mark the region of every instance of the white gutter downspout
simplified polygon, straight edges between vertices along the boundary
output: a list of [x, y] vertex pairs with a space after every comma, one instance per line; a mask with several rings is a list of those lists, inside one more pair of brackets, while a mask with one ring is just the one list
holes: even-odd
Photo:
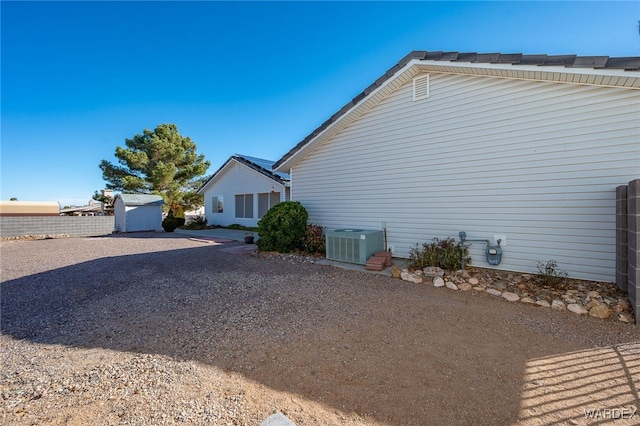
[[292, 167], [289, 172], [290, 188], [289, 199], [290, 201], [294, 201], [293, 196], [293, 167]]

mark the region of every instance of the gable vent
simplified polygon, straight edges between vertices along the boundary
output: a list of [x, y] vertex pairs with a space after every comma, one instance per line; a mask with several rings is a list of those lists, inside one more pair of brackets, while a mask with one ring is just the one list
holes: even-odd
[[429, 74], [417, 77], [413, 79], [413, 101], [418, 101], [423, 99], [427, 99], [430, 95], [430, 89]]

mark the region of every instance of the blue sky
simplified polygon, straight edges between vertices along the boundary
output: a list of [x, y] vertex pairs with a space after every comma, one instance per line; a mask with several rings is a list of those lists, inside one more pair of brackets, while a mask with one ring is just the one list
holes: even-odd
[[212, 173], [233, 153], [276, 160], [412, 50], [626, 56], [640, 56], [640, 2], [203, 2], [0, 2], [1, 25], [1, 177], [0, 200], [16, 197], [24, 201], [58, 201], [62, 205], [83, 205], [105, 185], [98, 164], [103, 159], [115, 162], [114, 149], [136, 134], [162, 123], [175, 123], [182, 135], [191, 137], [212, 165], [207, 173]]

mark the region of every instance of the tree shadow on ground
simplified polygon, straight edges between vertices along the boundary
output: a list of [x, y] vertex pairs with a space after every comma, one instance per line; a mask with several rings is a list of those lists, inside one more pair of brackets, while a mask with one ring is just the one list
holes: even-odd
[[[551, 311], [544, 317], [535, 308], [424, 286], [418, 286], [385, 277], [312, 264], [293, 263], [282, 259], [235, 255], [210, 245], [195, 245], [189, 248], [100, 258], [2, 282], [0, 321], [2, 334], [39, 343], [164, 355], [181, 360], [192, 360], [238, 373], [267, 386], [382, 422], [409, 424], [449, 423], [462, 424], [515, 424], [521, 415], [523, 383], [530, 360], [588, 348], [598, 339], [598, 327], [577, 325], [579, 320]], [[566, 319], [582, 335], [572, 339], [557, 331]]]

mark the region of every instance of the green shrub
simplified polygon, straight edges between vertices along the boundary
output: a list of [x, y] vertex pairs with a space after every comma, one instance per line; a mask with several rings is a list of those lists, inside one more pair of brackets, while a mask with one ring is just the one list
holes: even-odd
[[469, 256], [468, 249], [462, 242], [457, 242], [451, 237], [442, 240], [435, 238], [429, 243], [423, 243], [421, 247], [418, 244], [414, 247], [410, 249], [409, 256], [410, 261], [409, 266], [415, 269], [422, 269], [429, 266], [436, 266], [448, 271], [452, 271], [460, 269], [471, 264], [471, 257]]
[[307, 226], [308, 213], [304, 207], [298, 202], [287, 201], [279, 203], [269, 209], [262, 219], [258, 223], [258, 231], [260, 238], [256, 243], [259, 249], [265, 251], [276, 251], [285, 253], [304, 248], [305, 234]]
[[539, 281], [543, 284], [548, 285], [554, 287], [561, 287], [565, 283], [568, 276], [567, 272], [558, 268], [558, 263], [554, 260], [549, 260], [546, 262], [537, 262], [537, 266], [538, 272], [537, 277]]
[[174, 232], [175, 229], [178, 228], [178, 219], [173, 216], [174, 215], [168, 214], [162, 222], [162, 226], [165, 231], [168, 232]]
[[319, 225], [309, 224], [306, 229], [305, 234], [304, 247], [304, 251], [314, 254], [322, 254], [324, 255], [326, 251], [325, 246], [325, 228]]

